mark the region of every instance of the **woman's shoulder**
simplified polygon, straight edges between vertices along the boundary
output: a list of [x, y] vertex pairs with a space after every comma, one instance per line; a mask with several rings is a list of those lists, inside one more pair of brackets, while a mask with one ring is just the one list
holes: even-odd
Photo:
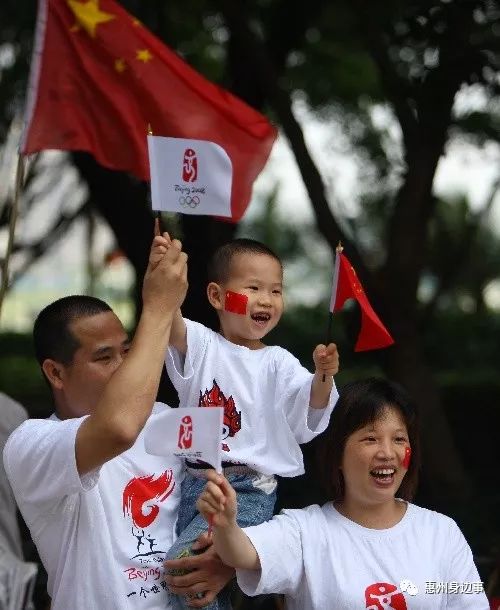
[[411, 513], [411, 519], [417, 528], [427, 531], [431, 531], [438, 535], [439, 533], [446, 535], [452, 532], [460, 531], [456, 523], [452, 518], [444, 514], [431, 509], [422, 507], [415, 504], [408, 504], [408, 508]]
[[295, 522], [301, 530], [302, 529], [316, 527], [321, 523], [325, 522], [326, 518], [326, 514], [328, 511], [328, 505], [321, 506], [317, 504], [313, 504], [304, 508], [296, 509], [285, 509], [281, 511], [280, 515]]

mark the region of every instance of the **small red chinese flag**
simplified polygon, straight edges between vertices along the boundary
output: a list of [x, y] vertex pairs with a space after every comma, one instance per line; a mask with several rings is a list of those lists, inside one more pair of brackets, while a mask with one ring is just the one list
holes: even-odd
[[247, 312], [248, 296], [230, 291], [226, 291], [225, 296], [224, 309], [225, 311], [241, 315], [246, 315]]
[[222, 147], [230, 158], [233, 170], [231, 201], [232, 220], [238, 221], [249, 203], [253, 183], [265, 164], [276, 136], [276, 130], [265, 117], [236, 97], [207, 80], [193, 69], [113, 0], [40, 0], [26, 117], [26, 123], [21, 150], [24, 155], [46, 149], [89, 151], [100, 164], [109, 168], [130, 172], [140, 179], [150, 180], [146, 136], [148, 123], [156, 135], [210, 141]]
[[387, 347], [395, 342], [371, 306], [354, 269], [348, 259], [341, 251], [337, 251], [335, 262], [332, 296], [330, 307], [332, 313], [341, 310], [346, 300], [352, 298], [356, 299], [360, 306], [362, 315], [360, 332], [355, 347], [355, 351], [363, 351]]

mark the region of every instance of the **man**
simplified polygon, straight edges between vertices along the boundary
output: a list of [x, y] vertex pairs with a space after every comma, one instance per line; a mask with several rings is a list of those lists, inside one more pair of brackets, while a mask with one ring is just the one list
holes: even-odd
[[[52, 599], [52, 610], [125, 610], [131, 608], [157, 610], [169, 608], [168, 589], [163, 567], [165, 553], [173, 541], [183, 470], [180, 462], [148, 455], [144, 447], [144, 427], [154, 426], [156, 414], [162, 406], [154, 404], [174, 313], [181, 305], [187, 290], [187, 257], [175, 239], [162, 262], [148, 265], [143, 285], [143, 310], [133, 342], [129, 341], [120, 321], [105, 303], [91, 297], [66, 297], [50, 305], [39, 314], [34, 327], [35, 348], [42, 370], [52, 389], [56, 413], [47, 420], [28, 420], [7, 441], [4, 453], [5, 468], [16, 498], [48, 574], [48, 589]], [[183, 578], [183, 594], [210, 591], [204, 598], [192, 600], [193, 607], [203, 607], [232, 576], [209, 549], [198, 557], [190, 557], [185, 567], [199, 569]]]

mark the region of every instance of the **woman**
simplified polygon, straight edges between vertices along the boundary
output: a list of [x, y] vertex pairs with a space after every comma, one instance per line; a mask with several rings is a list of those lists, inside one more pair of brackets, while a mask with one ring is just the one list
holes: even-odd
[[287, 510], [266, 523], [243, 530], [237, 526], [235, 496], [231, 487], [223, 477], [213, 472], [198, 502], [198, 509], [213, 525], [215, 547], [223, 561], [237, 569], [238, 583], [244, 592], [251, 595], [274, 592], [285, 594], [288, 610], [325, 610], [442, 609], [447, 608], [488, 610], [489, 606], [469, 546], [453, 519], [410, 503], [416, 488], [419, 465], [419, 447], [416, 412], [413, 404], [399, 385], [380, 379], [370, 379], [352, 383], [344, 387], [320, 447], [320, 471], [332, 501], [322, 506], [313, 505], [301, 510]]

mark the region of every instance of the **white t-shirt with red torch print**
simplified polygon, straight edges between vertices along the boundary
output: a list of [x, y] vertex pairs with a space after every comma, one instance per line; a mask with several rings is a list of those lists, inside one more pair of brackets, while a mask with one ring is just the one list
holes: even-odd
[[381, 530], [364, 528], [343, 516], [329, 503], [322, 507], [314, 505], [302, 510], [287, 510], [267, 523], [244, 529], [259, 555], [261, 569], [257, 571], [237, 570], [238, 585], [249, 596], [264, 593], [285, 593], [287, 610], [325, 610], [329, 609], [356, 610], [489, 610], [489, 605], [468, 544], [455, 522], [442, 514], [409, 504], [402, 520], [392, 528]]
[[224, 407], [222, 452], [224, 462], [243, 463], [261, 474], [294, 477], [304, 473], [303, 456], [299, 445], [310, 441], [325, 430], [338, 397], [337, 387], [333, 384], [328, 405], [323, 409], [309, 408], [311, 387], [313, 376], [292, 354], [277, 345], [255, 350], [229, 342], [221, 335], [198, 323], [186, 319], [188, 349], [184, 360], [176, 349], [170, 348], [166, 356], [167, 372], [178, 394], [181, 407]]
[[52, 610], [129, 610], [167, 610], [170, 606], [163, 565], [166, 553], [173, 543], [184, 465], [176, 458], [165, 458], [147, 454], [144, 447], [144, 432], [154, 425], [158, 414], [167, 406], [157, 403], [144, 429], [131, 449], [106, 463], [99, 469], [80, 477], [76, 468], [75, 451], [76, 433], [84, 418], [59, 420], [53, 416], [46, 420], [28, 420], [10, 436], [4, 451], [5, 468], [19, 506], [48, 574], [48, 592], [52, 599]]

